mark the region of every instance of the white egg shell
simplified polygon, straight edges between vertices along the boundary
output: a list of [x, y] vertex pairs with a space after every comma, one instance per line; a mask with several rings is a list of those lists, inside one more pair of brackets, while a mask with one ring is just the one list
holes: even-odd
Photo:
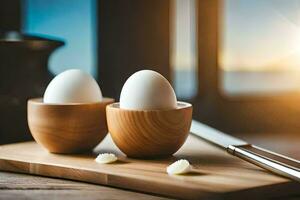
[[150, 70], [142, 70], [135, 73], [128, 78], [123, 87], [121, 92], [120, 99], [120, 108], [126, 109], [137, 110], [146, 110], [169, 109], [175, 109], [177, 106], [177, 101], [175, 93], [172, 87], [166, 78], [160, 74], [154, 71]]
[[102, 153], [104, 154], [99, 154], [95, 160], [98, 163], [103, 164], [107, 164], [112, 163], [118, 160], [115, 154], [111, 153]]
[[167, 173], [171, 175], [184, 174], [191, 172], [192, 168], [189, 162], [190, 161], [188, 161], [184, 159], [181, 159], [173, 163], [167, 167]]
[[49, 84], [44, 94], [44, 102], [47, 103], [61, 104], [66, 103], [87, 103], [98, 102], [102, 101], [102, 94], [98, 84], [92, 76], [80, 70], [76, 69], [70, 69], [72, 70], [67, 70], [61, 73], [54, 78]]

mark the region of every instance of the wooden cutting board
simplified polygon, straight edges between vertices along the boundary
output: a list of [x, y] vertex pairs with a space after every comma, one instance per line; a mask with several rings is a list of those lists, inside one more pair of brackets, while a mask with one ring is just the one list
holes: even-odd
[[[111, 186], [167, 196], [171, 197], [187, 199], [197, 199], [202, 198], [206, 199], [247, 198], [265, 198], [275, 196], [282, 196], [294, 194], [300, 194], [300, 184], [271, 174], [255, 166], [228, 154], [224, 151], [213, 146], [193, 136], [189, 136], [187, 141], [183, 147], [172, 157], [167, 159], [153, 160], [138, 160], [125, 157], [116, 147], [108, 135], [103, 142], [91, 153], [72, 155], [67, 155], [51, 154], [34, 142], [19, 143], [0, 146], [0, 170], [24, 173], [75, 180], [98, 184]], [[195, 168], [195, 172], [187, 175], [175, 176], [169, 176], [166, 172], [166, 167], [174, 161], [181, 158], [187, 159], [192, 163]], [[94, 159], [99, 152], [113, 152], [118, 155], [119, 161], [113, 164], [102, 165], [95, 162]]]

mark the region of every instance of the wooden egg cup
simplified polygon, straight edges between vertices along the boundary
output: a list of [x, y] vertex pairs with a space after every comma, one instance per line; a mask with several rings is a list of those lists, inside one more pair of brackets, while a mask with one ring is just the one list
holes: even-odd
[[55, 104], [44, 103], [42, 98], [28, 100], [27, 109], [28, 124], [32, 135], [36, 141], [38, 143], [46, 148], [49, 152], [56, 153], [72, 153], [90, 150], [94, 148], [106, 135], [108, 131], [107, 126], [105, 107], [109, 104], [114, 102], [114, 100], [109, 98], [105, 98], [100, 102], [93, 103]]
[[108, 128], [114, 142], [124, 154], [130, 157], [139, 158], [153, 158], [169, 156], [176, 152], [184, 143], [189, 133], [192, 119], [192, 105], [188, 103], [178, 102], [176, 109], [168, 110], [148, 110], [144, 111], [138, 110], [129, 110], [120, 108], [118, 103], [109, 104], [106, 108]]

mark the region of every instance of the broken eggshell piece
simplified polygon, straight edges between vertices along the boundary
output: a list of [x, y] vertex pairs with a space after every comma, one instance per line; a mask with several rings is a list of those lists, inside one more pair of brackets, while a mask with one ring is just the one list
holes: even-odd
[[192, 168], [189, 162], [190, 161], [184, 160], [186, 159], [182, 159], [180, 160], [179, 160], [173, 163], [167, 167], [167, 173], [171, 175], [175, 175], [184, 174], [188, 173], [192, 171]]

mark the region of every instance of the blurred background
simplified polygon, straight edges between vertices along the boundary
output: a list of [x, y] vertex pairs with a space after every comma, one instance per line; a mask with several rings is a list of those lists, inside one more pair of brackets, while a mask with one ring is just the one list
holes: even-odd
[[190, 102], [194, 105], [194, 118], [218, 129], [241, 137], [278, 151], [283, 151], [296, 158], [300, 151], [300, 71], [300, 0], [292, 0], [148, 0], [54, 0], [50, 1], [38, 0], [1, 0], [0, 5], [0, 105], [1, 113], [0, 144], [31, 139], [27, 126], [26, 115], [26, 102], [28, 98], [42, 96], [45, 88], [53, 76], [67, 69], [79, 68], [93, 75], [98, 81], [104, 95], [118, 99], [123, 83], [134, 72], [141, 69], [153, 69], [167, 77], [175, 89], [178, 99]]

